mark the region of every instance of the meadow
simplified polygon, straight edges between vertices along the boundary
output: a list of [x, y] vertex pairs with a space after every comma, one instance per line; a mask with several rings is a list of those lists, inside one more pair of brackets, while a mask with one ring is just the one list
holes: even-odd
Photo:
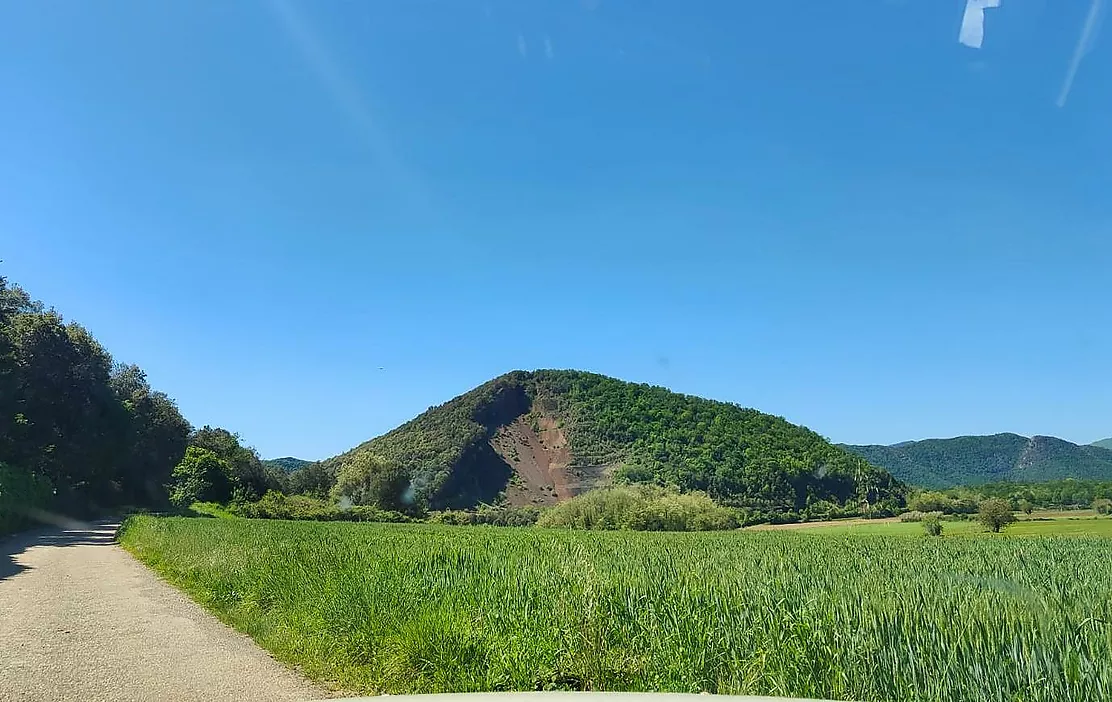
[[417, 692], [550, 689], [637, 690], [787, 695], [844, 700], [1112, 700], [1112, 539], [1083, 535], [965, 535], [950, 537], [827, 531], [642, 533], [396, 524], [325, 523], [139, 516], [131, 518], [121, 530], [121, 543], [153, 569], [280, 659], [337, 688], [355, 692]]

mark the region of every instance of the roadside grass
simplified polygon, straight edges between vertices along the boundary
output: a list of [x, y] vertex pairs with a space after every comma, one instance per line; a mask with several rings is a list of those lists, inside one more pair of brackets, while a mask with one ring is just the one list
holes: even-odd
[[1009, 536], [972, 534], [956, 539], [833, 531], [674, 533], [596, 532], [516, 528], [137, 517], [123, 525], [120, 542], [133, 554], [228, 623], [311, 677], [348, 691], [400, 693], [551, 689], [632, 690], [785, 695], [844, 700], [1096, 701], [1112, 698], [1112, 540], [1090, 536]]

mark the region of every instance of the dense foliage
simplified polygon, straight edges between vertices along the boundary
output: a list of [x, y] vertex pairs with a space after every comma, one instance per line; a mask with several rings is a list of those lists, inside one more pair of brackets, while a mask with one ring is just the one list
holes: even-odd
[[0, 460], [38, 484], [51, 484], [53, 493], [44, 508], [78, 516], [123, 505], [149, 506], [166, 504], [166, 484], [173, 468], [184, 455], [190, 427], [169, 397], [151, 389], [141, 368], [117, 363], [86, 329], [33, 301], [27, 293], [0, 277]]
[[803, 511], [813, 504], [854, 513], [894, 509], [902, 505], [903, 488], [892, 476], [830, 443], [812, 431], [755, 410], [583, 372], [547, 370], [506, 374], [423, 414], [394, 430], [321, 464], [334, 480], [341, 467], [361, 454], [374, 454], [401, 468], [410, 479], [416, 502], [427, 507], [464, 506], [495, 499], [510, 478], [511, 468], [488, 446], [495, 429], [525, 415], [554, 417], [567, 437], [574, 464], [613, 467], [618, 482], [651, 483], [684, 491], [703, 491], [724, 505], [772, 512]]
[[380, 509], [372, 505], [357, 505], [342, 508], [332, 502], [305, 495], [288, 495], [275, 491], [270, 491], [257, 501], [230, 504], [229, 511], [231, 515], [260, 519], [331, 521], [407, 522], [411, 519], [401, 512]]
[[293, 457], [281, 457], [281, 458], [262, 460], [263, 465], [269, 468], [275, 468], [287, 473], [302, 469], [314, 462]]
[[999, 498], [990, 498], [981, 503], [978, 510], [978, 519], [985, 528], [997, 533], [1006, 526], [1017, 520], [1008, 502]]
[[683, 494], [657, 487], [637, 485], [598, 489], [573, 498], [544, 511], [537, 522], [538, 526], [584, 529], [626, 529], [642, 531], [702, 531], [732, 529], [739, 526], [738, 514], [733, 510], [716, 504], [704, 493], [695, 492]]
[[287, 479], [286, 473], [279, 468], [264, 465], [255, 449], [241, 445], [239, 435], [218, 427], [207, 426], [192, 432], [189, 438], [189, 445], [210, 451], [227, 465], [232, 489], [231, 499], [238, 501], [246, 501], [257, 500], [269, 490], [283, 490]]
[[182, 460], [172, 471], [172, 485], [170, 491], [170, 501], [182, 509], [196, 502], [228, 503], [232, 498], [233, 484], [231, 469], [228, 462], [209, 449], [196, 446], [189, 446]]
[[1112, 699], [1112, 584], [1112, 540], [1085, 536], [1013, 538], [971, 534], [960, 538], [901, 537], [791, 532], [669, 534], [527, 529], [461, 529], [428, 525], [361, 525], [140, 517], [124, 525], [121, 542], [139, 558], [287, 663], [352, 691], [402, 693], [572, 689], [787, 695], [821, 699], [953, 702], [1093, 702]]
[[1095, 445], [1081, 446], [1052, 437], [1038, 436], [1029, 438], [1006, 433], [988, 436], [966, 436], [947, 439], [932, 439], [885, 446], [844, 446], [848, 450], [885, 469], [906, 483], [933, 489], [1004, 481], [1035, 482], [1070, 478], [1081, 479], [1112, 480], [1112, 451]]
[[1004, 498], [1014, 511], [1027, 511], [1031, 509], [1064, 508], [1088, 508], [1098, 499], [1112, 499], [1112, 481], [1078, 480], [1067, 479], [1038, 483], [1002, 482], [948, 489], [941, 491], [913, 491], [908, 502], [909, 508], [925, 511], [940, 511], [948, 514], [957, 513], [974, 513], [982, 500], [990, 498]]
[[341, 467], [332, 491], [332, 497], [339, 502], [344, 502], [355, 505], [372, 505], [389, 510], [403, 510], [413, 503], [407, 473], [397, 465], [368, 452], [364, 452], [355, 456]]
[[0, 535], [19, 530], [33, 524], [37, 511], [45, 511], [52, 505], [53, 489], [45, 478], [30, 473], [24, 470], [0, 463]]

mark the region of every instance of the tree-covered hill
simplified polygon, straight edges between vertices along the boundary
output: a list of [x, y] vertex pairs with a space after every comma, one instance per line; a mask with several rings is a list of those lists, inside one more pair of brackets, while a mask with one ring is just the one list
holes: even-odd
[[848, 450], [885, 469], [906, 483], [931, 488], [941, 488], [1006, 481], [1036, 482], [1069, 478], [1107, 480], [1112, 479], [1112, 451], [1094, 445], [1080, 446], [1054, 437], [1038, 436], [1028, 438], [1015, 434], [1006, 433], [987, 436], [968, 436], [907, 442], [891, 445], [844, 446]]
[[269, 467], [277, 469], [282, 471], [288, 473], [301, 469], [312, 463], [312, 461], [291, 457], [280, 457], [282, 458], [269, 459], [262, 461], [263, 465]]
[[1112, 450], [1112, 438], [1108, 438], [1093, 443], [1091, 445], [1096, 447], [1105, 449]]
[[429, 507], [466, 506], [495, 499], [515, 477], [515, 467], [492, 443], [500, 429], [516, 422], [555, 426], [566, 443], [568, 470], [602, 467], [608, 480], [669, 485], [685, 491], [704, 490], [722, 504], [770, 510], [799, 510], [819, 501], [859, 509], [902, 501], [903, 488], [891, 475], [831, 443], [812, 431], [767, 414], [728, 403], [675, 393], [663, 388], [627, 382], [591, 373], [561, 370], [543, 370], [532, 372], [516, 371], [503, 375], [423, 414], [387, 433], [319, 465], [332, 475], [362, 452], [374, 454], [401, 466], [409, 475], [414, 500]]

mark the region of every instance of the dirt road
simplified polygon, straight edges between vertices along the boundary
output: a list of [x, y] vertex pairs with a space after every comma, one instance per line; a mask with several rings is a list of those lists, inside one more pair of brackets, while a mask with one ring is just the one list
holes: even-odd
[[159, 579], [114, 543], [115, 524], [105, 523], [82, 527], [42, 530], [0, 540], [0, 701], [77, 700], [95, 702], [110, 700], [265, 700], [270, 701], [320, 699], [329, 696], [268, 656], [247, 637], [233, 631]]

